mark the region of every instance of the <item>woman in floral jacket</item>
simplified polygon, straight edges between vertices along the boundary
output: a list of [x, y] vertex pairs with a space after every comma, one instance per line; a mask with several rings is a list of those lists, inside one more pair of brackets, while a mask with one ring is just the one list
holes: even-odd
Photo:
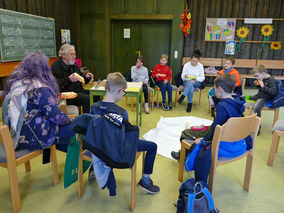
[[15, 148], [19, 149], [37, 150], [44, 149], [55, 143], [58, 149], [66, 152], [69, 140], [74, 134], [70, 126], [70, 120], [68, 116], [61, 111], [57, 104], [59, 100], [60, 95], [58, 86], [54, 78], [48, 65], [48, 59], [43, 53], [34, 53], [26, 56], [21, 63], [9, 77], [7, 81], [7, 87], [4, 92], [5, 99], [2, 108], [2, 113], [3, 123], [9, 126], [12, 135]]

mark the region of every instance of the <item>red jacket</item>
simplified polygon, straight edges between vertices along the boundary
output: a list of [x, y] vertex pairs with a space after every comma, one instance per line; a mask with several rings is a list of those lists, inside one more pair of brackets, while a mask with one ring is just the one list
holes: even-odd
[[[167, 79], [169, 83], [171, 81], [171, 77], [172, 75], [170, 67], [169, 67], [166, 65], [162, 66], [161, 64], [157, 64], [154, 68], [152, 74], [152, 76], [155, 80], [155, 82], [160, 81], [165, 81], [163, 80]], [[167, 76], [162, 76], [156, 77], [156, 74], [163, 74]]]
[[[239, 73], [234, 67], [229, 73], [229, 74], [234, 75], [235, 75], [236, 79], [236, 82], [235, 87], [239, 86], [240, 84], [240, 80]], [[218, 74], [219, 77], [221, 75], [224, 74], [224, 70], [221, 70]]]

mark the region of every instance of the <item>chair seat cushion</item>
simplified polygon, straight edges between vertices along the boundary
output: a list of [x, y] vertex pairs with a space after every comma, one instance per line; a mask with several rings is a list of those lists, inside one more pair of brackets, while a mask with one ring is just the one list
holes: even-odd
[[[0, 145], [0, 163], [5, 163], [7, 162], [6, 158], [6, 154], [2, 143]], [[15, 155], [16, 159], [17, 159], [31, 152], [32, 152], [34, 151], [24, 150], [18, 150], [20, 151], [15, 151]]]
[[278, 120], [274, 125], [272, 131], [272, 132], [276, 130], [280, 131], [284, 131], [284, 120]]

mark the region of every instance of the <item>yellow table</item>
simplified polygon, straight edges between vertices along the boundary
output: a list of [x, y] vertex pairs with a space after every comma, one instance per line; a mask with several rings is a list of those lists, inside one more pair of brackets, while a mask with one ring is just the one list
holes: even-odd
[[[127, 82], [127, 88], [125, 91], [125, 96], [130, 97], [136, 97], [137, 102], [136, 107], [136, 125], [138, 125], [138, 121], [139, 117], [138, 115], [140, 112], [140, 119], [139, 126], [141, 126], [142, 122], [142, 111], [141, 109], [139, 113], [139, 105], [140, 105], [139, 101], [142, 94], [142, 82]], [[85, 91], [86, 90], [89, 90], [90, 100], [90, 105], [94, 104], [93, 103], [93, 96], [105, 96], [106, 93], [105, 88], [104, 86], [101, 86], [101, 84], [97, 82], [92, 82], [84, 86]]]

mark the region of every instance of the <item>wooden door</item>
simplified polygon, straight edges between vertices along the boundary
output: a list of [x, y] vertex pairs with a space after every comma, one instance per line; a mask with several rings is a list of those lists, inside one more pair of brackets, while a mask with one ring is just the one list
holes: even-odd
[[[134, 65], [139, 51], [144, 58], [144, 64], [147, 68], [152, 70], [157, 63], [158, 65], [161, 54], [165, 54], [169, 55], [170, 51], [171, 33], [171, 21], [143, 21], [117, 20], [113, 20], [112, 23], [112, 27], [111, 31], [112, 37], [112, 72], [120, 72], [124, 74], [132, 68], [130, 67]], [[130, 39], [127, 34], [130, 30]]]

